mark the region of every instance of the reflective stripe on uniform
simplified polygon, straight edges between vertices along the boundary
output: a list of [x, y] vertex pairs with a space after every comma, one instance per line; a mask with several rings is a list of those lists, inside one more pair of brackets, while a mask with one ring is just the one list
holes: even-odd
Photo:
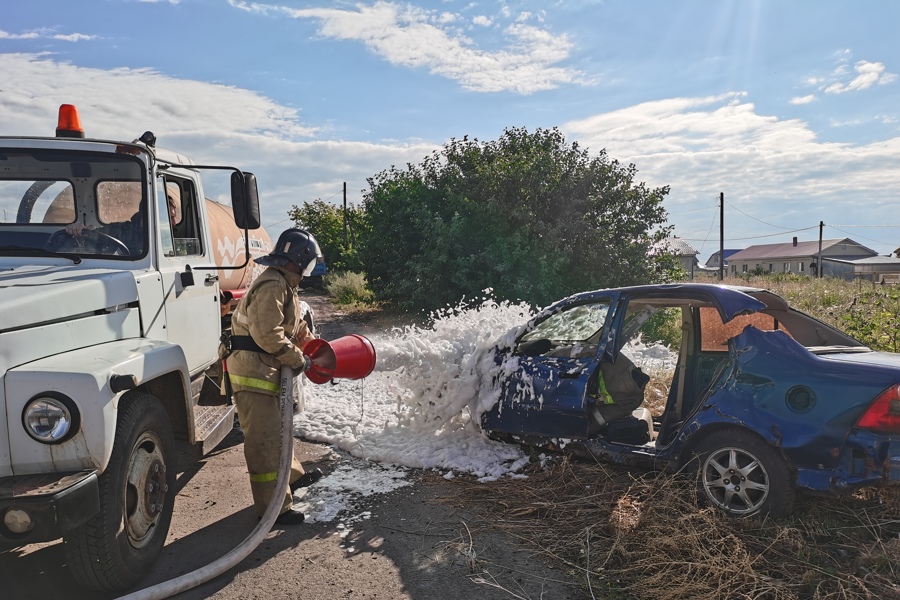
[[598, 381], [599, 393], [605, 404], [609, 405], [615, 403], [612, 397], [607, 390], [601, 369], [598, 369]]
[[250, 482], [263, 483], [275, 481], [277, 480], [278, 472], [274, 472], [259, 474], [249, 474]]
[[241, 376], [230, 373], [228, 374], [232, 384], [236, 384], [244, 387], [255, 388], [272, 392], [278, 392], [279, 388], [278, 384], [261, 379]]

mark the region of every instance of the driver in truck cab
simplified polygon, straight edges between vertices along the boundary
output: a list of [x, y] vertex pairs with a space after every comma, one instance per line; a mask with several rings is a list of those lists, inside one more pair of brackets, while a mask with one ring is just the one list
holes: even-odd
[[[137, 256], [143, 253], [144, 229], [144, 224], [143, 214], [145, 210], [143, 201], [141, 205], [128, 221], [108, 223], [96, 229], [77, 221], [69, 224], [64, 229], [66, 234], [80, 240], [85, 237], [85, 230], [95, 231], [120, 241], [127, 247], [131, 255]], [[177, 197], [178, 193], [177, 186], [166, 184], [167, 207], [170, 226], [174, 229], [178, 207]]]

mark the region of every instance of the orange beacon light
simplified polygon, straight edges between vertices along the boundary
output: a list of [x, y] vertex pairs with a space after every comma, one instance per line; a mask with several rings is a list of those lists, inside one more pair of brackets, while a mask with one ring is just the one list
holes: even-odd
[[56, 131], [56, 137], [84, 138], [85, 134], [80, 122], [80, 118], [76, 106], [69, 104], [62, 104], [59, 109], [58, 124]]

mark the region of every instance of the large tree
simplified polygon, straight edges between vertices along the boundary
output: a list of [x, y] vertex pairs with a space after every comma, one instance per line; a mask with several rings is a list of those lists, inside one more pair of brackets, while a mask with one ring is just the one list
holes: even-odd
[[540, 305], [577, 291], [666, 280], [675, 268], [672, 257], [650, 253], [649, 248], [670, 234], [662, 202], [669, 187], [651, 189], [635, 181], [636, 169], [609, 159], [604, 151], [591, 155], [575, 143], [568, 145], [558, 129], [538, 129], [532, 133], [523, 128], [511, 128], [496, 141], [484, 142], [467, 138], [452, 140], [418, 165], [409, 164], [404, 171], [393, 167], [369, 179], [363, 202], [368, 230], [359, 252], [370, 285], [377, 296], [406, 309], [431, 309], [478, 296], [487, 287], [500, 299], [525, 300]]

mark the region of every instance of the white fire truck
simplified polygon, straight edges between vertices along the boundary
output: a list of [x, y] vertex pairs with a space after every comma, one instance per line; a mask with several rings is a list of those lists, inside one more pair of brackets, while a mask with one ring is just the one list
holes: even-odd
[[[0, 546], [11, 547], [63, 538], [69, 565], [78, 583], [97, 589], [118, 590], [131, 587], [150, 570], [165, 541], [174, 509], [176, 444], [191, 444], [202, 453], [213, 449], [233, 427], [233, 407], [219, 394], [217, 345], [231, 308], [252, 279], [252, 257], [270, 252], [272, 242], [260, 227], [256, 177], [233, 167], [196, 165], [184, 156], [158, 148], [151, 132], [132, 142], [85, 139], [76, 108], [63, 104], [55, 137], [0, 137], [0, 501]], [[203, 180], [220, 177], [225, 198], [230, 193], [232, 207], [205, 199]]]

